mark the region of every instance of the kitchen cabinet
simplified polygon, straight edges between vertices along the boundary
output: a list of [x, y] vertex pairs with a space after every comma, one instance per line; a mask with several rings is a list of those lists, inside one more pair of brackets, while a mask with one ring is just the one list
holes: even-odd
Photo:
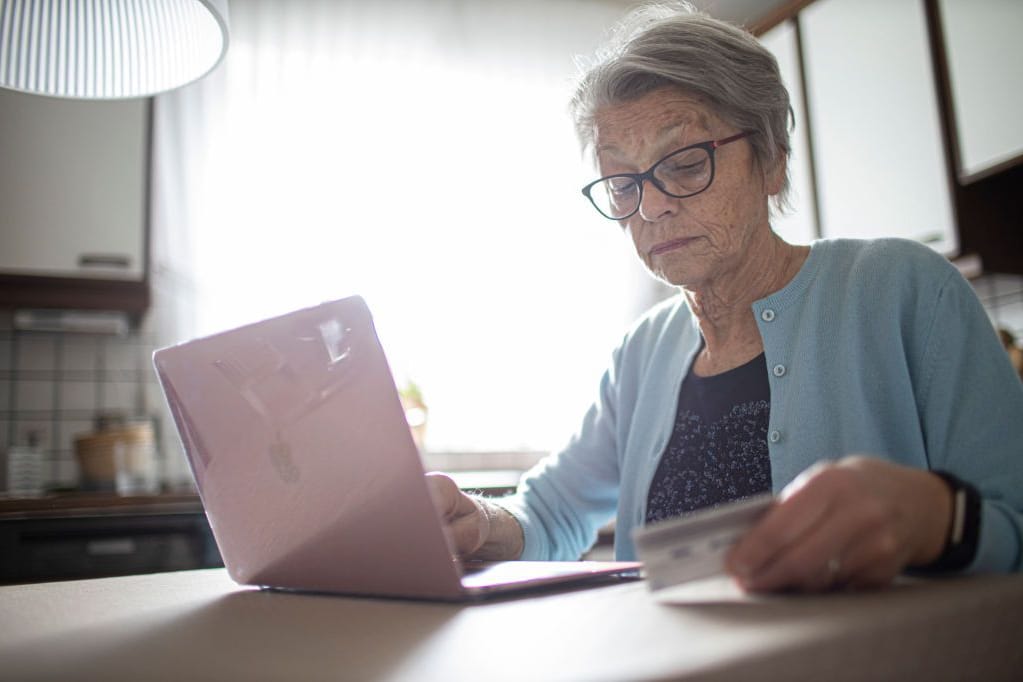
[[127, 497], [82, 494], [23, 500], [0, 500], [0, 584], [88, 578], [216, 567], [223, 565], [199, 499], [193, 495], [162, 495]]
[[940, 0], [938, 4], [948, 68], [954, 114], [956, 151], [959, 179], [970, 182], [1023, 159], [1023, 87], [1023, 42], [1018, 35], [1023, 27], [1023, 2], [1007, 0]]
[[808, 135], [807, 117], [804, 102], [798, 40], [794, 21], [786, 21], [760, 36], [761, 42], [770, 50], [777, 60], [782, 80], [789, 93], [793, 117], [790, 139], [791, 152], [788, 161], [790, 185], [789, 210], [779, 215], [772, 215], [772, 228], [783, 238], [791, 243], [807, 243], [820, 235], [817, 223]]
[[948, 257], [958, 254], [959, 245], [948, 178], [924, 5], [918, 0], [817, 0], [798, 13], [821, 231], [823, 237], [864, 237], [899, 236], [923, 241]]
[[84, 101], [57, 99], [0, 89], [0, 229], [0, 305], [7, 307], [95, 308], [141, 313], [146, 307], [150, 125], [151, 100]]

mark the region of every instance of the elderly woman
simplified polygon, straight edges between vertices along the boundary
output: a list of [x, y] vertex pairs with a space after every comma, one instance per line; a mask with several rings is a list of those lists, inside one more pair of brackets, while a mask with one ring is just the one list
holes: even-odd
[[572, 104], [578, 132], [593, 153], [601, 177], [582, 190], [603, 217], [618, 222], [651, 274], [680, 290], [677, 295], [647, 312], [624, 337], [600, 383], [599, 395], [569, 444], [527, 473], [515, 495], [494, 502], [463, 495], [443, 474], [429, 477], [461, 556], [489, 559], [578, 559], [594, 541], [599, 528], [616, 515], [615, 553], [620, 560], [636, 558], [629, 531], [645, 523], [772, 490], [777, 501], [729, 554], [728, 569], [748, 591], [882, 586], [904, 571], [1018, 571], [1023, 527], [1023, 388], [970, 286], [946, 260], [924, 247], [905, 240], [821, 240], [809, 246], [788, 245], [771, 229], [769, 204], [785, 204], [789, 101], [773, 56], [746, 32], [689, 10], [646, 10], [635, 16], [635, 26], [584, 75]]

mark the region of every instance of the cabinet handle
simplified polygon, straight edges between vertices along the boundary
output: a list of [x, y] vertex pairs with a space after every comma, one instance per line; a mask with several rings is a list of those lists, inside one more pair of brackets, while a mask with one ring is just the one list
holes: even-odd
[[118, 254], [81, 254], [78, 259], [78, 265], [81, 267], [109, 267], [122, 268], [126, 269], [130, 267], [130, 257]]
[[94, 540], [86, 542], [86, 553], [91, 556], [109, 556], [126, 555], [135, 553], [137, 548], [135, 542], [130, 538], [110, 538], [112, 539]]

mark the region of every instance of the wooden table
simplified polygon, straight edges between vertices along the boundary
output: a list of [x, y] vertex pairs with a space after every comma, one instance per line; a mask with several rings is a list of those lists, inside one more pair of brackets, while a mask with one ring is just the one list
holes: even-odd
[[0, 587], [0, 680], [447, 680], [662, 680], [666, 679], [849, 680], [1020, 679], [1023, 674], [1023, 575], [921, 582], [877, 592], [684, 605], [658, 603], [640, 582], [475, 605], [462, 605], [268, 592], [235, 586], [221, 569]]

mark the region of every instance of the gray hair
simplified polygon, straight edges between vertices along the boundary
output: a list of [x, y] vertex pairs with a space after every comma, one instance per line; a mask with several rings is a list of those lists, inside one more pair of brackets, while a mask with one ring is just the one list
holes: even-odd
[[[782, 82], [776, 59], [760, 42], [747, 31], [699, 12], [688, 2], [670, 4], [652, 4], [635, 9], [614, 30], [610, 43], [596, 54], [589, 64], [581, 64], [584, 70], [570, 105], [578, 137], [586, 149], [593, 145], [595, 115], [603, 107], [635, 101], [656, 90], [672, 87], [704, 99], [720, 118], [740, 130], [756, 131], [749, 139], [756, 163], [763, 169], [771, 169], [790, 148], [788, 123], [791, 109], [788, 93]], [[774, 199], [776, 209], [783, 210], [787, 207], [789, 179], [786, 171], [783, 188]]]

